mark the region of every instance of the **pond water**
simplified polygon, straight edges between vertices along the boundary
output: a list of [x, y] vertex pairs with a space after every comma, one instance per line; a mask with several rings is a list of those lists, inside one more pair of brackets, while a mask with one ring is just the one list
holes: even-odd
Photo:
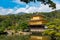
[[8, 36], [4, 35], [0, 35], [0, 40], [41, 40], [41, 37], [40, 36], [36, 36], [26, 35], [12, 35]]
[[[40, 37], [33, 36], [27, 35], [14, 35], [8, 36], [4, 35], [0, 35], [0, 40], [40, 40]], [[58, 40], [60, 40], [59, 38]], [[45, 39], [44, 38], [44, 40], [45, 40]]]
[[14, 35], [8, 36], [4, 35], [0, 35], [0, 40], [29, 40], [30, 36], [26, 35]]

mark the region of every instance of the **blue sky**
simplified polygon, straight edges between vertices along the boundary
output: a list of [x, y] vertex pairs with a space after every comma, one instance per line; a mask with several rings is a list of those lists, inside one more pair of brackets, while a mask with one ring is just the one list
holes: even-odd
[[[19, 12], [26, 12], [26, 13], [29, 13], [29, 12], [39, 12], [40, 11], [40, 12], [46, 12], [44, 11], [45, 8], [44, 7], [47, 7], [47, 9], [46, 10], [47, 12], [52, 11], [52, 9], [48, 7], [48, 5], [43, 5], [41, 6], [41, 5], [39, 5], [40, 3], [36, 2], [36, 3], [31, 2], [31, 3], [28, 4], [25, 4], [26, 3], [20, 2], [19, 0], [0, 0], [0, 14], [5, 15], [5, 14], [9, 14], [9, 13], [15, 13], [15, 14]], [[60, 7], [60, 0], [51, 0], [56, 3], [57, 9], [60, 9], [59, 7]], [[37, 9], [40, 9], [37, 11]], [[42, 8], [44, 8], [43, 10]], [[45, 6], [43, 7], [43, 6]], [[32, 10], [32, 11], [31, 11]]]
[[27, 5], [23, 4], [19, 4], [12, 1], [14, 0], [0, 0], [0, 6], [6, 8], [13, 8], [18, 5], [21, 7], [25, 7]]

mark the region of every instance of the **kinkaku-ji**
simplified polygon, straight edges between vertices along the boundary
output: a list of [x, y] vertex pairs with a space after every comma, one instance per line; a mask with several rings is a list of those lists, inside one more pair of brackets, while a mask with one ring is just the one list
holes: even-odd
[[32, 34], [31, 35], [31, 39], [29, 40], [48, 40], [50, 39], [46, 36], [42, 36], [42, 34], [45, 30], [46, 29], [45, 25], [47, 22], [48, 21], [43, 18], [46, 16], [40, 15], [34, 15], [32, 16], [31, 17], [31, 18], [29, 22], [29, 25], [30, 31]]

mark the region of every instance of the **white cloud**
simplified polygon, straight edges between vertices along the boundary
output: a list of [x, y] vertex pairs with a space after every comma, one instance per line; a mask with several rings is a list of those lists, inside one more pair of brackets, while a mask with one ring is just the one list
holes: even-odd
[[56, 4], [56, 10], [60, 9], [60, 4]]
[[13, 13], [13, 9], [6, 9], [2, 7], [0, 7], [0, 15], [5, 15], [11, 13]]
[[52, 11], [51, 7], [50, 9], [48, 5], [43, 5], [43, 4], [39, 7], [34, 7], [36, 6], [27, 7], [26, 5], [26, 8], [20, 8], [15, 11], [16, 13], [23, 12], [28, 13], [39, 12], [48, 12]]
[[[53, 10], [51, 10], [53, 9], [48, 7], [50, 6], [41, 4], [40, 7], [34, 7], [36, 6], [27, 7], [26, 5], [26, 8], [20, 8], [16, 10], [16, 13], [23, 12], [29, 13], [36, 12], [50, 12], [55, 10], [55, 9]], [[60, 4], [56, 4], [56, 11], [57, 10], [60, 9]]]
[[[12, 9], [6, 9], [2, 7], [0, 7], [0, 15], [5, 15], [10, 13], [15, 14], [21, 12], [29, 13], [38, 12], [47, 12], [54, 11], [50, 8], [48, 7], [50, 6], [41, 4], [40, 7], [30, 6], [26, 5], [26, 7], [25, 8], [21, 8], [15, 7]], [[60, 9], [60, 4], [56, 4], [56, 10]]]

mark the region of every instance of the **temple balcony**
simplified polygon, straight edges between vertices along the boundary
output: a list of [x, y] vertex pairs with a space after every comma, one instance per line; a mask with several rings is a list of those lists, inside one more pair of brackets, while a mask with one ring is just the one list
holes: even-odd
[[29, 31], [34, 32], [42, 32], [46, 30], [44, 29], [32, 29]]

